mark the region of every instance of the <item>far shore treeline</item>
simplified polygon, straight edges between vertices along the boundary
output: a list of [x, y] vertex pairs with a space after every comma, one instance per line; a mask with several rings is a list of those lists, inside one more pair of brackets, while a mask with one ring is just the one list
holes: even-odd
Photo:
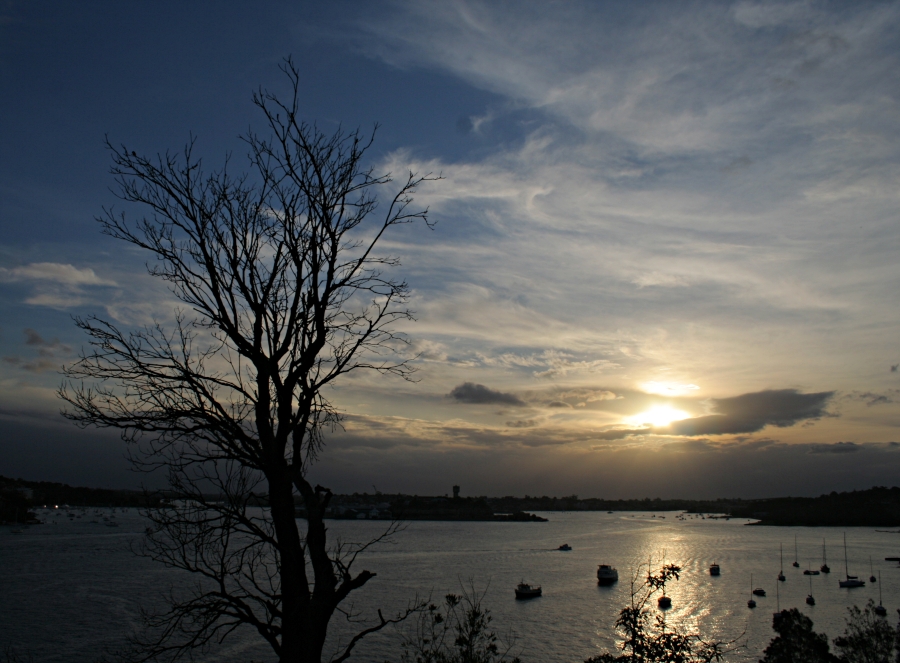
[[[615, 500], [595, 498], [533, 496], [477, 497], [421, 496], [379, 493], [336, 494], [332, 501], [331, 518], [397, 518], [411, 520], [541, 520], [518, 515], [536, 511], [620, 511], [659, 512], [682, 511], [756, 520], [755, 525], [796, 526], [855, 526], [888, 527], [900, 526], [900, 486], [827, 494], [816, 497], [785, 497], [761, 499], [722, 498], [713, 500], [662, 499], [654, 498]], [[28, 509], [57, 505], [104, 507], [154, 507], [180, 496], [168, 491], [115, 490], [71, 486], [60, 483], [14, 479], [0, 476], [0, 523], [26, 522]], [[265, 503], [261, 498], [255, 503], [264, 507]]]

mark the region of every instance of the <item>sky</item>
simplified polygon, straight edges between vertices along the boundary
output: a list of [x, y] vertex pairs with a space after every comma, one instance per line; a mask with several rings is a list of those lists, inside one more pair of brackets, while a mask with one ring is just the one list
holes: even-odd
[[149, 155], [179, 149], [194, 135], [205, 165], [246, 163], [240, 135], [264, 124], [250, 100], [255, 89], [287, 90], [277, 65], [290, 55], [300, 68], [302, 113], [323, 130], [378, 127], [370, 163], [379, 172], [441, 173], [415, 196], [437, 226], [405, 226], [386, 238], [385, 248], [403, 260], [396, 274], [409, 282], [416, 322], [403, 327], [417, 353], [415, 383], [376, 375], [348, 378], [328, 394], [345, 416], [311, 475], [338, 492], [446, 494], [458, 483], [464, 495], [554, 495], [705, 498], [809, 495], [895, 484], [900, 473], [900, 56], [900, 2], [361, 2], [73, 3], [6, 0], [0, 11], [0, 475], [105, 487], [134, 487], [149, 479], [128, 470], [124, 443], [108, 431], [80, 430], [60, 417], [60, 368], [74, 361], [85, 342], [72, 317], [95, 314], [130, 328], [170, 319], [175, 303], [163, 284], [146, 275], [148, 257], [101, 234], [95, 218], [115, 202], [104, 138]]

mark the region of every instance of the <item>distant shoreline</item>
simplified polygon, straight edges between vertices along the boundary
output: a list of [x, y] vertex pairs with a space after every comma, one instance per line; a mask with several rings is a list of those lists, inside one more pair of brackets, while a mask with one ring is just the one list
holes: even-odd
[[[534, 512], [573, 511], [682, 512], [696, 514], [723, 514], [730, 517], [753, 519], [753, 526], [863, 527], [900, 527], [900, 487], [874, 487], [866, 490], [832, 493], [813, 498], [787, 497], [748, 500], [736, 498], [709, 500], [665, 499], [655, 498], [612, 500], [594, 498], [533, 496], [475, 497], [426, 496], [374, 493], [334, 494], [331, 500], [329, 518], [361, 518], [419, 520], [453, 520], [533, 522], [544, 519], [534, 516]], [[169, 491], [150, 491], [97, 489], [50, 482], [38, 482], [0, 477], [0, 522], [21, 522], [25, 510], [45, 505], [153, 507], [179, 496]], [[255, 505], [265, 506], [265, 499], [254, 500]]]

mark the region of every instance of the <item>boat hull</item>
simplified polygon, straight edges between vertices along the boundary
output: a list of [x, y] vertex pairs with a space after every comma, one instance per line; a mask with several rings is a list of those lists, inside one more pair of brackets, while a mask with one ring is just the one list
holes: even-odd
[[597, 574], [598, 584], [606, 586], [614, 584], [618, 581], [618, 573], [616, 569], [607, 565], [601, 565], [598, 567]]

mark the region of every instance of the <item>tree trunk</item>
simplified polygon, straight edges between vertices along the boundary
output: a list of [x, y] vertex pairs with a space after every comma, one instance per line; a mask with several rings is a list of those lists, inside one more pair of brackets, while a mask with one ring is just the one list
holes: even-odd
[[282, 620], [281, 649], [279, 659], [280, 663], [321, 663], [321, 645], [316, 652], [310, 649], [310, 594], [306, 571], [305, 556], [295, 516], [293, 492], [291, 483], [279, 477], [269, 479], [269, 495], [271, 514], [278, 543], [281, 567]]

